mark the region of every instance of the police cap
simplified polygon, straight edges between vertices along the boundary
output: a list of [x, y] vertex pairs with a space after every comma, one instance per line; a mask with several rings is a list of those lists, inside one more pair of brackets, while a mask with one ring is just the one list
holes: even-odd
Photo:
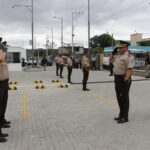
[[7, 42], [8, 41], [3, 41], [2, 44], [6, 46]]
[[0, 37], [0, 44], [2, 40], [2, 37]]
[[118, 48], [127, 47], [130, 45], [128, 42], [124, 41], [121, 40], [119, 44]]

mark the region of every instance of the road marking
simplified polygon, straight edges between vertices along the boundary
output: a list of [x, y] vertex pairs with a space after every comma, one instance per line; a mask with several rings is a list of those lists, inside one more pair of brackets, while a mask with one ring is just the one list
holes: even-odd
[[28, 112], [27, 105], [28, 107], [27, 102], [27, 93], [26, 89], [23, 93], [23, 119], [26, 120], [28, 119]]
[[117, 103], [113, 100], [106, 97], [99, 93], [95, 92], [91, 92], [93, 91], [89, 92], [92, 93], [90, 94], [97, 98], [112, 106], [112, 107], [116, 107], [117, 105]]

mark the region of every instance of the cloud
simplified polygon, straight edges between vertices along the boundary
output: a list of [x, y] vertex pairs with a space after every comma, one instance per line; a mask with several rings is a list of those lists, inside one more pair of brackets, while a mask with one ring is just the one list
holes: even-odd
[[[130, 39], [130, 34], [136, 31], [142, 33], [148, 33], [150, 24], [149, 19], [150, 9], [150, 5], [148, 5], [148, 0], [136, 0], [138, 1], [130, 0], [123, 1], [121, 0], [90, 0], [91, 32], [91, 36], [98, 34], [102, 34], [105, 32], [114, 33], [114, 36], [117, 40], [118, 38], [125, 39]], [[86, 48], [87, 44], [87, 37], [88, 33], [87, 26], [87, 12], [88, 0], [57, 0], [53, 1], [47, 0], [34, 0], [34, 34], [36, 38], [36, 43], [38, 43], [39, 47], [43, 47], [46, 41], [46, 39], [48, 36], [51, 42], [51, 29], [53, 25], [54, 31], [54, 42], [60, 47], [60, 20], [52, 18], [55, 16], [59, 17], [63, 17], [64, 23], [64, 43], [71, 43], [71, 15], [73, 11], [81, 11], [84, 13], [74, 19], [74, 34], [75, 32], [74, 42], [83, 44]], [[0, 17], [1, 22], [0, 27], [0, 35], [9, 40], [9, 42], [12, 45], [30, 47], [28, 43], [31, 38], [31, 13], [24, 7], [16, 7], [12, 10], [12, 6], [16, 4], [23, 5], [30, 5], [31, 0], [1, 0], [0, 3], [1, 10]]]

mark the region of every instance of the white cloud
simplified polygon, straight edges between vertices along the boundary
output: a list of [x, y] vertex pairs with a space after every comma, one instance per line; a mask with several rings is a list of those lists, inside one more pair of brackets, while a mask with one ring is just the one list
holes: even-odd
[[[97, 34], [101, 34], [105, 32], [114, 33], [114, 37], [117, 39], [130, 39], [130, 34], [135, 32], [145, 33], [149, 33], [150, 19], [150, 5], [148, 5], [148, 0], [112, 0], [91, 0], [91, 37]], [[36, 42], [40, 46], [44, 46], [45, 42], [48, 35], [51, 41], [51, 28], [53, 25], [54, 31], [54, 42], [57, 43], [57, 46], [60, 46], [60, 21], [53, 19], [53, 16], [63, 17], [64, 21], [64, 43], [71, 43], [71, 15], [72, 11], [83, 11], [84, 13], [80, 16], [74, 20], [75, 26], [75, 43], [79, 43], [87, 45], [87, 4], [88, 0], [57, 0], [53, 1], [47, 0], [34, 0], [34, 31], [36, 38]], [[21, 7], [11, 8], [15, 4], [24, 4], [29, 5], [31, 0], [0, 0], [0, 6], [1, 10], [0, 17], [1, 22], [0, 27], [0, 36], [3, 36], [12, 45], [18, 45], [22, 46], [29, 47], [28, 42], [31, 38], [31, 13], [25, 8]], [[144, 36], [149, 36], [148, 34], [144, 34]]]

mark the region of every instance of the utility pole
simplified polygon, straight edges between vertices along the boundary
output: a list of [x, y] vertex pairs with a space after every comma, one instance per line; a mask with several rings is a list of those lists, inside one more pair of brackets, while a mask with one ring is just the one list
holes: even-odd
[[90, 0], [88, 0], [88, 49], [89, 57], [91, 57], [90, 43]]
[[53, 40], [53, 26], [52, 29], [52, 55], [53, 53], [53, 43], [54, 45]]
[[31, 13], [31, 33], [32, 41], [31, 39], [32, 51], [32, 67], [34, 64], [34, 59], [33, 61], [34, 53], [34, 14], [33, 16], [34, 12], [34, 9], [33, 4], [34, 6], [33, 1], [34, 0], [31, 0], [31, 5], [13, 5], [12, 8], [19, 7], [24, 7], [30, 11]]
[[72, 57], [74, 57], [74, 20], [75, 14], [77, 16], [83, 14], [83, 12], [77, 11], [79, 12], [74, 11], [73, 13], [72, 11]]

